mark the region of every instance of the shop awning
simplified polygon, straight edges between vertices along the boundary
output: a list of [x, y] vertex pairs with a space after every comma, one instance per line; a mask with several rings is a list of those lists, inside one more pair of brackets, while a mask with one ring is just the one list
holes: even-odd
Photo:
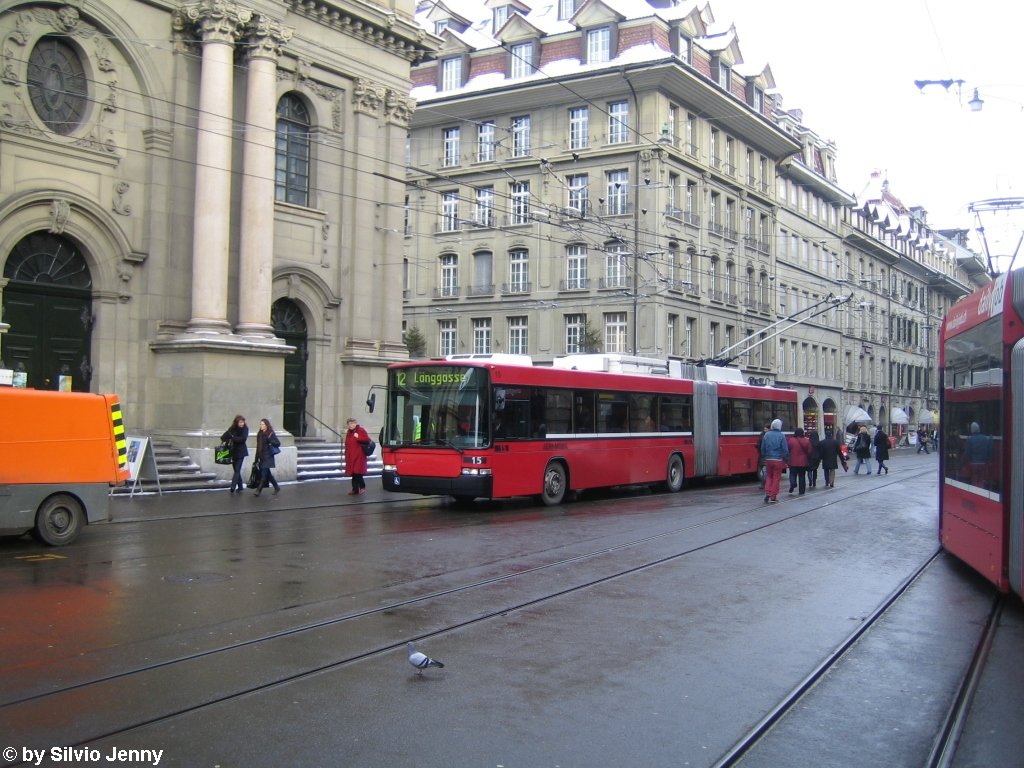
[[849, 406], [846, 411], [844, 419], [844, 425], [848, 426], [855, 423], [871, 424], [873, 420], [868, 413], [858, 406]]
[[901, 408], [896, 407], [891, 409], [890, 416], [890, 421], [892, 424], [903, 425], [908, 425], [910, 420], [908, 414]]
[[937, 413], [929, 410], [923, 410], [920, 415], [919, 422], [920, 425], [933, 425], [937, 423]]

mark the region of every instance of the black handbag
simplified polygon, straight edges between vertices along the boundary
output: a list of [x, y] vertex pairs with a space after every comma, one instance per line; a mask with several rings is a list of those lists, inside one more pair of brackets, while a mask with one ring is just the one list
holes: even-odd
[[230, 443], [225, 442], [215, 449], [215, 463], [221, 465], [231, 465], [233, 461], [232, 452], [232, 447]]
[[254, 489], [258, 487], [260, 482], [260, 472], [259, 463], [258, 459], [253, 461], [252, 467], [247, 487], [251, 489]]

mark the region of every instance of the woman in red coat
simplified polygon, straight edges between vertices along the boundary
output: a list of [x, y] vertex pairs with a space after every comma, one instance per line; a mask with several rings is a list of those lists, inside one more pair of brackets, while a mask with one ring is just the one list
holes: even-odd
[[352, 489], [348, 495], [365, 495], [365, 483], [363, 476], [367, 469], [367, 458], [364, 452], [364, 446], [369, 443], [370, 439], [365, 429], [359, 424], [355, 418], [348, 418], [347, 423], [347, 432], [345, 438], [345, 460], [346, 470], [352, 479]]
[[804, 495], [806, 488], [806, 473], [811, 461], [811, 447], [809, 439], [804, 434], [804, 429], [797, 427], [792, 436], [786, 437], [790, 454], [788, 463], [790, 468], [790, 482], [789, 493], [793, 493], [794, 489], [799, 488], [799, 495]]

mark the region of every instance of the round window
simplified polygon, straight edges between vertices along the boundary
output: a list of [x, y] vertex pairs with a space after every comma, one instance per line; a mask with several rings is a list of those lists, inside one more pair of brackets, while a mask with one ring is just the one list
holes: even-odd
[[29, 56], [28, 77], [28, 89], [32, 105], [41, 120], [54, 132], [61, 135], [69, 135], [81, 124], [87, 103], [87, 83], [83, 66], [77, 50], [59, 37], [48, 36], [40, 39]]

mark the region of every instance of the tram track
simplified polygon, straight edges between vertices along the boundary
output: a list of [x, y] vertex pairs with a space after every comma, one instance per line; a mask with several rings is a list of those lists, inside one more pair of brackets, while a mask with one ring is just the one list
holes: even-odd
[[[59, 708], [61, 697], [86, 695], [102, 700], [105, 688], [124, 690], [135, 686], [148, 687], [147, 676], [177, 676], [177, 670], [191, 667], [191, 672], [182, 672], [183, 677], [208, 666], [245, 667], [244, 663], [223, 663], [224, 656], [249, 653], [276, 642], [288, 642], [367, 618], [382, 616], [480, 591], [492, 586], [594, 561], [741, 518], [770, 508], [752, 499], [740, 509], [645, 536], [603, 546], [534, 566], [399, 600], [394, 600], [372, 608], [338, 615], [226, 644], [93, 678], [47, 692], [10, 701], [0, 706], [0, 725], [6, 720], [5, 711], [21, 722], [31, 721], [31, 710]], [[67, 744], [72, 747], [110, 738], [216, 705], [276, 688], [401, 649], [407, 641], [418, 641], [438, 637], [492, 620], [684, 558], [698, 552], [787, 523], [831, 506], [833, 497], [822, 494], [814, 502], [785, 513], [789, 503], [772, 508], [773, 518], [725, 536], [715, 536], [704, 542], [623, 568], [614, 568], [598, 577], [589, 578], [516, 602], [497, 606], [425, 632], [412, 634], [397, 641], [351, 651], [338, 657], [266, 679], [237, 680], [236, 684], [196, 702], [144, 713], [117, 726], [77, 732]], [[692, 490], [690, 494], [719, 495], [718, 489]], [[876, 483], [875, 490], [885, 487]]]

